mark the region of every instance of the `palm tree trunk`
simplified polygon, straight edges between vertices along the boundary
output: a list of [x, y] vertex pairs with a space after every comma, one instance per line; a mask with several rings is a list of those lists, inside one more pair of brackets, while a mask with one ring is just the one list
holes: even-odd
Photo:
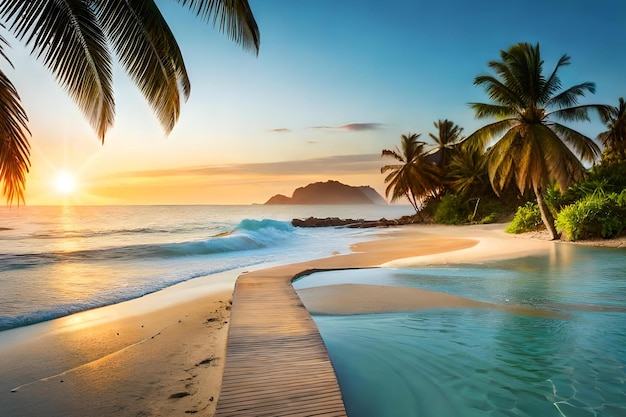
[[551, 236], [551, 240], [556, 240], [560, 237], [555, 228], [554, 223], [554, 218], [547, 205], [543, 196], [541, 188], [535, 185], [534, 190], [541, 215], [542, 220], [546, 228], [549, 232]]
[[407, 192], [405, 195], [408, 200], [416, 211], [416, 215], [418, 215], [421, 221], [424, 222], [424, 218], [422, 213], [418, 205], [417, 201], [415, 197], [412, 193]]

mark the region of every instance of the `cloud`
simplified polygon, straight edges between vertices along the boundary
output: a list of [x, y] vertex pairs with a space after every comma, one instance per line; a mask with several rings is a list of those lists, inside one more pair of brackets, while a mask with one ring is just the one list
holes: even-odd
[[322, 129], [343, 130], [356, 132], [377, 130], [381, 129], [384, 125], [380, 123], [371, 122], [367, 123], [350, 123], [338, 126], [314, 126], [309, 129]]
[[322, 175], [329, 174], [347, 174], [379, 172], [381, 164], [380, 154], [357, 154], [353, 155], [338, 155], [312, 159], [274, 162], [224, 165], [218, 165], [157, 170], [131, 171], [123, 172], [110, 175], [106, 178], [135, 178], [176, 177], [186, 176], [253, 175], [265, 175], [270, 176], [316, 174]]
[[351, 123], [338, 127], [341, 129], [343, 129], [351, 131], [362, 131], [379, 130], [383, 125], [379, 123]]
[[282, 133], [289, 132], [292, 130], [288, 128], [277, 128], [269, 130], [269, 132], [278, 133]]

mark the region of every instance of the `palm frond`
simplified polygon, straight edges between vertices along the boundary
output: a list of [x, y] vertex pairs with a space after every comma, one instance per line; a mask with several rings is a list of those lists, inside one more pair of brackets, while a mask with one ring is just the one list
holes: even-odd
[[498, 118], [498, 119], [510, 117], [515, 117], [519, 115], [519, 113], [515, 107], [485, 103], [469, 103], [469, 106], [473, 109], [475, 113], [475, 117], [479, 119], [486, 118]]
[[[488, 66], [498, 75], [502, 82], [502, 88], [511, 96], [507, 101], [509, 105], [521, 106], [524, 104], [519, 99], [519, 93], [523, 91], [523, 88], [520, 84], [519, 80], [516, 75], [512, 72], [512, 68], [506, 62], [494, 61], [488, 62]], [[505, 60], [509, 55], [505, 52]]]
[[589, 82], [585, 82], [580, 84], [573, 86], [549, 99], [546, 103], [546, 107], [555, 106], [560, 109], [573, 106], [578, 103], [578, 98], [585, 95], [585, 92], [595, 93], [595, 83]]
[[180, 113], [180, 99], [179, 82], [186, 98], [190, 92], [189, 81], [180, 51], [171, 31], [153, 0], [101, 0], [96, 3], [96, 13], [106, 34], [119, 58], [121, 64], [140, 90], [155, 112], [166, 133], [170, 133], [177, 121]]
[[[14, 67], [12, 63], [6, 54], [5, 55], [4, 48], [5, 46], [9, 46], [9, 44], [4, 37], [0, 35], [0, 56], [6, 60], [13, 69]], [[5, 26], [1, 24], [0, 23], [0, 27], [5, 28]]]
[[549, 126], [536, 125], [537, 135], [543, 139], [538, 142], [540, 149], [540, 153], [544, 155], [545, 167], [545, 172], [543, 176], [543, 181], [535, 181], [536, 186], [543, 188], [550, 182], [556, 181], [560, 189], [564, 191], [573, 183], [581, 179], [584, 171], [584, 168], [576, 151], [567, 143], [562, 134], [556, 131], [553, 126]]
[[605, 120], [610, 117], [611, 111], [611, 106], [594, 104], [590, 104], [588, 105], [582, 105], [555, 110], [547, 114], [547, 116], [565, 121], [571, 121], [575, 122], [580, 121], [590, 121], [589, 112], [590, 111], [596, 112], [601, 119]]
[[600, 148], [597, 143], [590, 138], [575, 130], [563, 125], [555, 123], [549, 126], [568, 146], [570, 146], [575, 154], [584, 161], [593, 162], [598, 158], [601, 152]]
[[505, 84], [499, 80], [492, 76], [486, 75], [477, 76], [474, 81], [474, 85], [479, 86], [483, 86], [488, 94], [490, 99], [499, 104], [507, 106], [516, 106], [523, 107], [524, 103], [519, 98], [518, 94]]
[[479, 150], [483, 153], [492, 140], [496, 140], [499, 135], [506, 130], [511, 128], [519, 122], [515, 119], [504, 119], [484, 126], [467, 137], [461, 144], [471, 150]]
[[384, 173], [390, 170], [398, 171], [399, 170], [404, 166], [402, 165], [386, 165], [382, 167], [381, 168], [381, 173]]
[[404, 158], [397, 149], [395, 150], [391, 150], [384, 149], [381, 153], [381, 157], [388, 156], [393, 158], [401, 162], [406, 162]]
[[209, 21], [218, 26], [219, 30], [226, 33], [229, 38], [237, 43], [242, 45], [244, 49], [250, 50], [257, 54], [260, 46], [260, 35], [258, 27], [247, 0], [174, 0], [186, 7], [187, 6], [205, 21]]
[[570, 57], [565, 54], [561, 56], [549, 78], [547, 80], [541, 93], [541, 103], [548, 103], [553, 96], [561, 87], [561, 83], [560, 79], [558, 75], [558, 70], [562, 67], [570, 64]]
[[[609, 123], [612, 119], [612, 115], [615, 108], [609, 105], [593, 104], [589, 104], [591, 105], [586, 105], [578, 106], [586, 108], [593, 113], [596, 113], [601, 120], [605, 123]], [[623, 115], [623, 110], [622, 113]]]
[[5, 21], [10, 23], [9, 29], [15, 34], [18, 39], [23, 40], [37, 58], [42, 59], [45, 66], [49, 68], [62, 86], [77, 104], [99, 136], [102, 141], [108, 129], [114, 123], [114, 102], [112, 82], [112, 64], [106, 40], [89, 1], [61, 1], [47, 0], [33, 1], [5, 0], [0, 6], [0, 16]]
[[498, 142], [493, 145], [485, 155], [485, 162], [491, 184], [494, 191], [498, 194], [506, 187], [512, 178], [513, 170], [517, 156], [519, 144], [519, 127], [515, 127], [507, 131]]
[[0, 116], [0, 183], [2, 183], [2, 193], [9, 204], [13, 202], [24, 202], [25, 176], [29, 170], [30, 162], [29, 158], [30, 150], [28, 139], [30, 132], [27, 126], [28, 118], [21, 104], [20, 98], [14, 86], [2, 71], [0, 71]]
[[549, 136], [543, 132], [548, 130], [541, 124], [532, 124], [524, 127], [520, 133], [519, 150], [514, 156], [516, 169], [515, 174], [516, 184], [521, 193], [528, 189], [533, 189], [537, 186], [542, 187], [550, 180], [550, 171], [548, 167], [551, 158], [545, 154], [546, 142], [560, 142], [559, 138], [553, 138], [554, 134]]
[[[501, 55], [502, 61], [498, 64], [507, 70], [504, 76], [502, 71], [498, 73], [502, 79], [505, 86], [509, 88], [515, 94], [517, 102], [517, 106], [524, 108], [537, 101], [539, 95], [539, 91], [544, 81], [541, 72], [543, 62], [540, 58], [539, 45], [534, 46], [528, 43], [519, 43], [512, 46], [506, 51], [501, 51]], [[490, 62], [488, 66], [495, 68], [495, 64]]]

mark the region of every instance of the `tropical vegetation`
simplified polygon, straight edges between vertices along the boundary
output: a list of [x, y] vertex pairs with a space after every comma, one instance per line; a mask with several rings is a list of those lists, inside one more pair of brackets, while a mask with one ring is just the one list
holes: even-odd
[[[465, 138], [461, 137], [462, 128], [447, 120], [434, 122], [439, 134], [429, 134], [432, 141], [430, 151], [422, 151], [431, 156], [420, 163], [438, 166], [440, 178], [432, 190], [422, 189], [420, 202], [411, 204], [420, 209], [420, 214], [431, 221], [456, 224], [512, 220], [506, 232], [519, 233], [545, 228], [552, 239], [561, 237], [572, 240], [593, 237], [612, 237], [626, 230], [626, 210], [626, 104], [621, 97], [618, 106], [599, 104], [579, 104], [579, 99], [596, 90], [593, 82], [583, 82], [564, 89], [559, 76], [562, 69], [570, 64], [569, 56], [563, 55], [549, 73], [545, 72], [539, 44], [519, 43], [500, 53], [500, 60], [488, 62], [488, 66], [494, 74], [477, 76], [473, 83], [486, 91], [490, 101], [486, 103], [469, 103], [477, 118], [492, 120]], [[570, 127], [569, 123], [588, 122], [595, 113], [608, 128], [594, 139]], [[396, 186], [387, 177], [387, 193]], [[402, 183], [403, 189], [409, 189], [411, 184]], [[401, 192], [394, 195], [394, 200], [403, 196]]]
[[518, 207], [512, 220], [505, 230], [508, 233], [518, 234], [521, 233], [530, 232], [538, 229], [543, 224], [541, 214], [537, 203], [529, 201], [522, 206]]
[[556, 220], [556, 227], [564, 236], [567, 240], [576, 240], [595, 237], [610, 238], [620, 234], [626, 227], [626, 189], [619, 193], [600, 194], [596, 195], [590, 194], [563, 208], [559, 213]]
[[[100, 140], [104, 141], [108, 129], [113, 126], [115, 115], [115, 101], [112, 76], [113, 54], [142, 93], [167, 133], [171, 132], [177, 122], [180, 112], [180, 100], [189, 98], [191, 85], [182, 55], [175, 38], [154, 0], [81, 0], [67, 1], [45, 0], [32, 1], [16, 0], [3, 0], [0, 4], [0, 23], [30, 50], [32, 55], [48, 68], [61, 86], [76, 103], [92, 126]], [[0, 71], [0, 181], [3, 187], [2, 193], [9, 203], [24, 201], [25, 176], [30, 167], [28, 118], [16, 89], [4, 72]], [[247, 0], [173, 0], [192, 11], [200, 18], [215, 25], [237, 43], [257, 54], [261, 36]], [[0, 38], [0, 55], [10, 63], [4, 51], [8, 43], [4, 38]]]

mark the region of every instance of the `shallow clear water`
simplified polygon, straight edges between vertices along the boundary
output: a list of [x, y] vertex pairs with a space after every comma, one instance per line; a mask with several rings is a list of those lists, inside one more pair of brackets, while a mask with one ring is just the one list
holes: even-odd
[[480, 310], [430, 310], [400, 313], [345, 316], [316, 316], [315, 319], [335, 366], [350, 417], [430, 417], [477, 416], [574, 417], [585, 416], [618, 417], [626, 415], [626, 252], [622, 250], [576, 247], [572, 245], [557, 245], [554, 252], [546, 256], [450, 268], [427, 268], [411, 270], [366, 270], [316, 274], [315, 279], [298, 281], [299, 287], [341, 282], [410, 286], [451, 293], [483, 301], [531, 305], [565, 313], [568, 319], [524, 317], [498, 311]]

